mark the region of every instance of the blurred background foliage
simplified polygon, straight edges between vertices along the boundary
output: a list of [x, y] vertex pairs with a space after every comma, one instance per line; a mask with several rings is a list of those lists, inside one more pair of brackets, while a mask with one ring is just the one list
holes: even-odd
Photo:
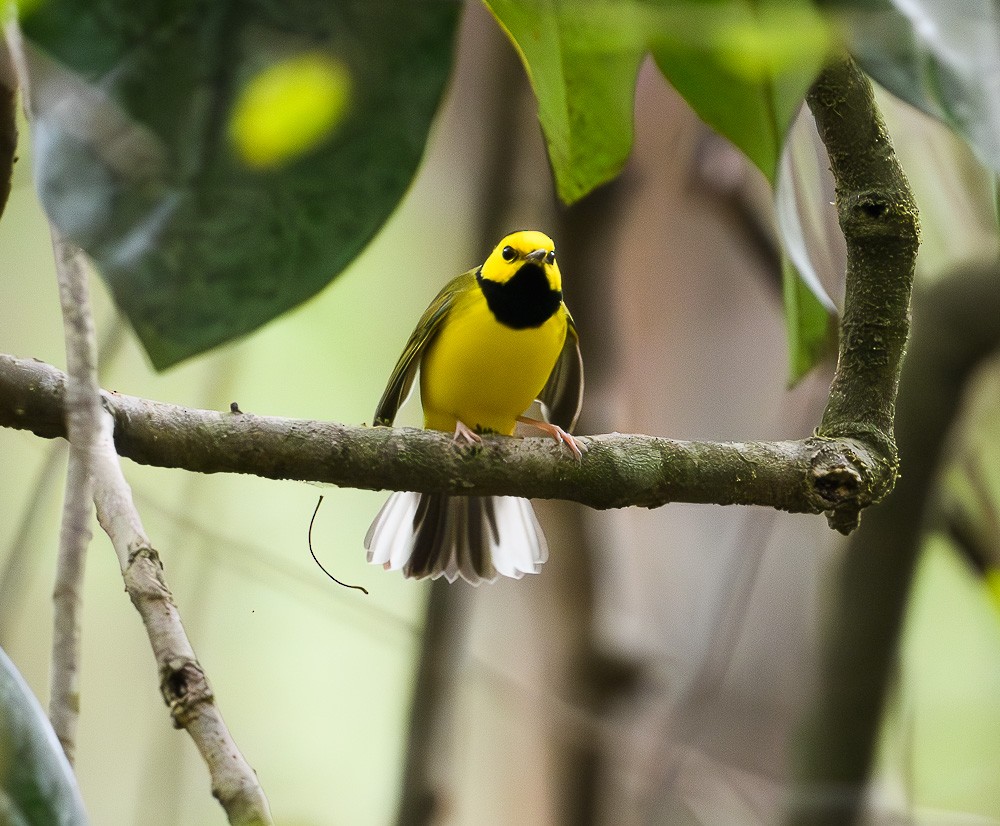
[[[95, 278], [104, 388], [207, 409], [366, 422], [411, 326], [444, 280], [472, 265], [508, 229], [539, 226], [555, 236], [589, 374], [582, 433], [614, 430], [706, 439], [790, 438], [808, 435], [820, 416], [832, 366], [821, 345], [801, 357], [801, 342], [823, 338], [844, 270], [829, 181], [814, 132], [795, 104], [834, 35], [808, 3], [766, 3], [715, 38], [682, 41], [690, 61], [670, 50], [683, 17], [745, 3], [588, 3], [590, 18], [569, 4], [495, 2], [487, 4], [407, 3], [415, 25], [399, 36], [370, 20], [363, 37], [420, 36], [420, 68], [381, 41], [351, 59], [311, 50], [307, 61], [286, 60], [302, 39], [273, 43], [264, 57], [229, 37], [225, 20], [183, 34], [208, 50], [217, 36], [245, 60], [223, 85], [238, 117], [212, 116], [211, 94], [161, 101], [124, 84], [155, 115], [134, 117], [125, 171], [142, 181], [133, 204], [117, 199], [123, 184], [58, 111], [65, 94], [34, 103], [57, 120], [21, 141], [12, 194], [0, 226], [0, 350], [65, 363], [47, 223], [36, 198], [32, 170], [53, 215], [98, 222], [83, 228], [112, 287], [143, 254], [158, 277], [170, 270], [204, 302], [208, 272], [183, 257], [216, 245], [228, 274], [265, 279], [313, 260], [309, 286], [252, 288], [287, 310], [346, 267], [329, 287], [260, 329], [161, 373], [152, 371], [205, 348], [180, 335], [189, 350], [143, 348]], [[368, 587], [369, 597], [333, 586], [308, 558], [305, 530], [319, 491], [306, 485], [125, 465], [136, 499], [222, 711], [283, 824], [376, 823], [422, 821], [430, 806], [438, 823], [772, 823], [792, 794], [801, 720], [815, 695], [821, 618], [844, 547], [818, 517], [676, 505], [653, 512], [592, 512], [560, 502], [538, 507], [554, 551], [541, 576], [477, 589], [409, 582], [365, 565], [361, 538], [383, 495], [349, 490], [328, 491], [312, 537], [318, 557], [342, 579]], [[872, 823], [1000, 823], [1000, 600], [986, 585], [1000, 562], [1000, 366], [993, 357], [975, 374], [951, 440], [909, 607], [894, 696], [883, 722], [869, 811]], [[978, 85], [1000, 61], [994, 12], [971, 0], [949, 6], [920, 1], [824, 3], [877, 80], [936, 119], [880, 94], [895, 145], [920, 205], [923, 230], [916, 300], [932, 285], [996, 258], [994, 114]], [[97, 528], [86, 581], [78, 779], [92, 823], [195, 824], [223, 821], [194, 746], [167, 723], [147, 642], [123, 588], [109, 543]], [[25, 433], [1, 431], [0, 642], [38, 697], [46, 698], [53, 573], [66, 450]], [[290, 208], [282, 171], [299, 162], [306, 203], [322, 202], [330, 170], [312, 165], [369, 113], [399, 115], [396, 103], [366, 99], [361, 68], [435, 80], [422, 94], [423, 127], [406, 138], [400, 169], [382, 180], [354, 160], [359, 187], [380, 187], [378, 203], [349, 188], [365, 225], [322, 230], [330, 213]], [[100, 223], [116, 210], [184, 216], [172, 259], [152, 231], [124, 238]], [[239, 215], [266, 205], [265, 224], [221, 223], [187, 249], [211, 194]], [[76, 5], [32, 3], [25, 29], [43, 39], [45, 15], [91, 20]], [[442, 678], [433, 695], [416, 697], [413, 729], [407, 723], [418, 662], [432, 660]], [[181, 67], [190, 57], [149, 36], [130, 54], [130, 72], [153, 52]], [[89, 127], [123, 124], [118, 106], [88, 92]], [[795, 13], [799, 38], [768, 40], [767, 14]], [[795, 302], [812, 302], [813, 334], [786, 326]], [[240, 311], [219, 341], [248, 331], [272, 316]], [[306, 125], [288, 141], [269, 129], [268, 113]], [[425, 607], [433, 591], [442, 613], [422, 648]], [[724, 92], [747, 110], [769, 112], [768, 129], [719, 101]], [[114, 294], [141, 335], [143, 327], [123, 294], [148, 298], [133, 285]], [[594, 28], [614, 46], [612, 63], [595, 61]], [[48, 65], [49, 89], [81, 90]], [[345, 3], [329, 14], [366, 15], [373, 3]], [[566, 95], [604, 81], [601, 102]], [[286, 253], [278, 242], [304, 225], [314, 228]], [[540, 59], [580, 57], [534, 65], [530, 37], [542, 32]], [[793, 142], [781, 156], [779, 137], [792, 122]], [[234, 184], [235, 157], [253, 168]], [[216, 165], [199, 178], [201, 151]], [[206, 180], [209, 196], [185, 187]]]

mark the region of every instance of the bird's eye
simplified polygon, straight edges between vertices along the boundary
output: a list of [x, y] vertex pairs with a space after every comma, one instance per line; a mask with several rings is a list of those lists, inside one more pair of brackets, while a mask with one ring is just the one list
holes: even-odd
[[550, 251], [546, 257], [546, 263], [551, 265], [555, 263], [555, 251]]
[[517, 258], [517, 254], [513, 247], [508, 245], [503, 248], [501, 252], [501, 255], [504, 260], [508, 262], [513, 262]]

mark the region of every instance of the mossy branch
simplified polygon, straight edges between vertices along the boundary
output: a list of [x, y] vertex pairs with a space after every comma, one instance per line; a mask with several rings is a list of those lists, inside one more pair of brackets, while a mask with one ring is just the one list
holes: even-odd
[[[880, 483], [871, 472], [881, 464], [860, 441], [848, 438], [766, 442], [691, 442], [639, 435], [609, 434], [584, 438], [589, 449], [580, 463], [549, 439], [487, 437], [480, 448], [455, 447], [449, 434], [409, 429], [339, 425], [334, 423], [191, 409], [106, 391], [103, 402], [115, 420], [115, 443], [120, 454], [140, 463], [207, 473], [229, 472], [371, 489], [393, 488], [466, 494], [501, 494], [574, 500], [598, 509], [630, 506], [657, 507], [670, 502], [761, 505], [797, 512], [821, 513], [849, 505], [860, 509]], [[0, 357], [0, 426], [28, 429], [43, 437], [63, 436], [64, 373], [45, 363], [4, 355]]]
[[[836, 185], [836, 203], [847, 248], [846, 282], [838, 364], [818, 434], [835, 438], [852, 437], [866, 443], [882, 464], [877, 475], [881, 489], [871, 491], [874, 502], [890, 491], [897, 476], [898, 457], [893, 428], [898, 383], [909, 327], [910, 298], [919, 238], [918, 212], [912, 193], [893, 151], [885, 125], [876, 105], [870, 81], [851, 60], [838, 60], [823, 71], [806, 97], [827, 151]], [[834, 526], [846, 533], [856, 527], [861, 512], [845, 502], [832, 519]]]

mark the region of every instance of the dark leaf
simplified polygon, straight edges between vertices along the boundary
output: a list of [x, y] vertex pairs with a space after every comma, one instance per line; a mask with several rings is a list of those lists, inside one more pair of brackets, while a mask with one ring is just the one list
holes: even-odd
[[252, 330], [315, 294], [355, 258], [392, 212], [412, 180], [450, 68], [458, 5], [451, 2], [343, 0], [338, 1], [133, 3], [125, 1], [44, 0], [23, 13], [24, 55], [30, 83], [32, 132], [39, 189], [45, 209], [64, 234], [89, 252], [157, 367], [161, 369]]

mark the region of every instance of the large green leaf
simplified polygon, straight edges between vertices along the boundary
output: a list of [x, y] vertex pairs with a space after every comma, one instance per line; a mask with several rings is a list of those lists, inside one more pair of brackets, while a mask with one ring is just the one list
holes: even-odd
[[[633, 136], [633, 106], [636, 75], [646, 49], [641, 30], [619, 25], [604, 27], [604, 3], [561, 2], [557, 0], [484, 0], [519, 51], [537, 97], [538, 110], [559, 195], [567, 203], [574, 202], [618, 174], [630, 153]], [[624, 2], [626, 15], [635, 3]]]
[[652, 43], [652, 52], [659, 68], [702, 119], [740, 148], [773, 185], [784, 136], [801, 106], [805, 93], [828, 57], [832, 41], [828, 24], [814, 11], [808, 0], [662, 0], [661, 6], [671, 13], [663, 16]]
[[34, 696], [4, 651], [0, 648], [0, 823], [11, 826], [86, 826], [87, 818], [73, 773], [45, 715]]
[[[803, 104], [804, 95], [829, 56], [833, 41], [830, 25], [804, 0], [663, 0], [663, 7], [674, 10], [673, 24], [659, 27], [652, 49], [657, 65], [693, 109], [707, 123], [738, 146], [775, 187], [778, 182], [779, 163], [788, 130]], [[832, 350], [837, 337], [833, 306], [816, 277], [805, 251], [795, 249], [783, 260], [782, 273], [785, 318], [789, 358], [789, 383], [795, 383]], [[787, 226], [782, 225], [782, 240], [790, 238]], [[779, 224], [786, 216], [779, 213]]]
[[789, 360], [788, 384], [794, 385], [822, 358], [834, 352], [837, 341], [837, 308], [827, 291], [827, 285], [839, 295], [842, 290], [846, 267], [846, 249], [835, 206], [835, 183], [829, 170], [829, 160], [811, 115], [804, 107], [786, 135], [775, 188], [774, 201], [778, 232], [784, 253], [782, 277]]
[[357, 255], [394, 209], [413, 177], [450, 67], [458, 3], [402, 0], [286, 0], [282, 3], [181, 0], [169, 3], [135, 3], [128, 0], [42, 0], [22, 9], [23, 50], [29, 78], [32, 133], [39, 190], [46, 210], [63, 233], [88, 251], [159, 369], [250, 331], [318, 292]]
[[868, 74], [895, 95], [947, 123], [968, 142], [983, 163], [1000, 171], [1000, 95], [996, 84], [1000, 73], [1000, 11], [995, 0], [819, 0], [818, 6], [838, 20], [849, 35], [852, 52]]
[[485, 0], [519, 51], [532, 82], [560, 196], [570, 203], [617, 174], [630, 152], [633, 134], [632, 113], [636, 74], [643, 57], [650, 51], [662, 72], [707, 123], [731, 140], [774, 182], [783, 137], [798, 109], [807, 89], [828, 55], [832, 40], [830, 27], [806, 0]]

